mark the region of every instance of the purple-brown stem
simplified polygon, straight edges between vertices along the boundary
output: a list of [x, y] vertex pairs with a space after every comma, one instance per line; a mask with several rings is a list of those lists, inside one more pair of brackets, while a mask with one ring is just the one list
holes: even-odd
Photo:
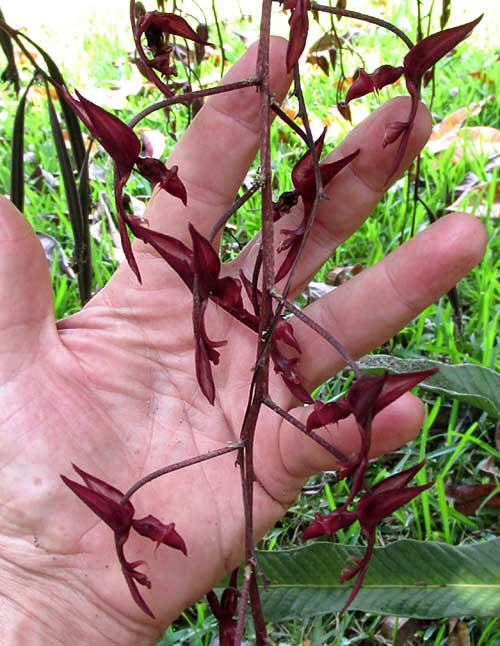
[[209, 88], [192, 91], [180, 94], [150, 105], [133, 117], [128, 124], [131, 128], [135, 127], [140, 121], [149, 115], [161, 109], [180, 103], [185, 104], [189, 104], [197, 99], [205, 97], [232, 91], [248, 87], [260, 85], [260, 79], [256, 77], [250, 77], [250, 78], [231, 83], [219, 85]]
[[293, 119], [283, 110], [281, 108], [277, 103], [273, 102], [271, 105], [272, 109], [281, 120], [285, 123], [308, 145], [308, 140], [307, 135]]
[[[245, 563], [247, 567], [252, 565], [250, 584], [251, 607], [256, 631], [256, 642], [259, 646], [265, 643], [267, 636], [254, 569], [255, 557], [253, 527], [253, 489], [255, 478], [253, 459], [254, 438], [259, 414], [264, 398], [267, 394], [269, 378], [269, 347], [265, 339], [273, 316], [271, 290], [274, 284], [274, 240], [271, 161], [270, 146], [270, 115], [269, 56], [272, 0], [262, 0], [262, 8], [259, 47], [257, 57], [257, 76], [260, 80], [260, 151], [262, 182], [262, 210], [261, 214], [262, 244], [263, 290], [261, 301], [258, 344], [256, 362], [249, 399], [241, 433], [241, 440], [244, 446], [239, 455], [239, 463], [242, 483], [245, 523]], [[235, 641], [235, 646], [240, 646], [241, 638]]]
[[346, 455], [318, 434], [313, 430], [308, 430], [305, 425], [281, 407], [268, 397], [263, 402], [266, 406], [275, 412], [301, 432], [310, 438], [335, 457], [335, 458], [341, 465], [346, 466], [349, 464], [349, 460]]
[[414, 45], [411, 39], [401, 30], [391, 23], [382, 19], [363, 13], [337, 7], [326, 6], [313, 2], [311, 4], [311, 9], [317, 11], [350, 18], [377, 25], [390, 31], [403, 41], [410, 50]]
[[250, 589], [250, 584], [252, 571], [250, 566], [247, 565], [244, 570], [244, 578], [240, 596], [238, 617], [235, 635], [235, 646], [240, 646], [243, 636], [245, 620]]
[[178, 470], [206, 461], [237, 450], [241, 449], [241, 444], [237, 443], [233, 443], [225, 447], [208, 452], [204, 454], [187, 459], [159, 469], [143, 477], [128, 489], [124, 494], [120, 502], [123, 506], [130, 498], [135, 493], [146, 484], [158, 478]]
[[224, 212], [211, 229], [207, 237], [210, 242], [213, 242], [217, 235], [222, 230], [229, 220], [250, 198], [253, 194], [257, 192], [262, 185], [261, 181], [257, 180], [249, 187], [241, 197], [234, 201], [232, 205]]
[[130, 19], [133, 36], [137, 51], [143, 63], [143, 72], [147, 77], [165, 96], [170, 97], [173, 95], [173, 91], [164, 83], [150, 66], [150, 62], [147, 57], [141, 42], [141, 35], [138, 34], [136, 28], [136, 0], [130, 0]]
[[[297, 255], [293, 263], [284, 287], [282, 291], [282, 298], [286, 300], [292, 287], [293, 279], [296, 269], [301, 259], [311, 231], [314, 223], [317, 210], [320, 201], [323, 196], [323, 189], [318, 157], [316, 153], [316, 148], [310, 125], [300, 79], [299, 65], [297, 64], [294, 70], [294, 91], [299, 103], [299, 114], [303, 121], [307, 142], [314, 166], [314, 172], [316, 192], [309, 216]], [[282, 313], [284, 305], [283, 301], [279, 303], [274, 316], [273, 325], [275, 325]]]
[[290, 301], [284, 298], [275, 290], [272, 291], [272, 296], [283, 303], [286, 308], [307, 325], [334, 347], [353, 371], [356, 378], [361, 378], [361, 372], [356, 362], [345, 346], [337, 339], [307, 315], [299, 308]]

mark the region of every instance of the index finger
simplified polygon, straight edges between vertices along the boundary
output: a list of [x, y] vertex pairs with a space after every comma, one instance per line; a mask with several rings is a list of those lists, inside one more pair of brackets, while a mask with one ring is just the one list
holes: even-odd
[[[176, 198], [161, 190], [155, 192], [148, 206], [145, 216], [153, 229], [166, 233], [184, 241], [190, 241], [187, 225], [189, 221], [205, 236], [222, 213], [230, 207], [250, 165], [256, 156], [259, 143], [259, 93], [257, 87], [250, 87], [212, 96], [196, 116], [169, 157], [167, 166], [179, 165], [179, 177], [187, 189], [188, 203], [187, 208]], [[283, 101], [291, 81], [290, 75], [286, 73], [285, 58], [287, 43], [283, 38], [273, 37], [270, 42], [270, 87], [278, 102]], [[221, 84], [227, 84], [255, 76], [258, 47], [258, 43], [254, 43], [224, 77]]]

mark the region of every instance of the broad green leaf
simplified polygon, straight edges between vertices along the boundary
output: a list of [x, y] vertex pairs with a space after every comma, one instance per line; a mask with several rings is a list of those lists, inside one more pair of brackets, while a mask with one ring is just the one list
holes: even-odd
[[[439, 617], [469, 615], [480, 616], [497, 616], [500, 612], [500, 538], [481, 543], [457, 547], [442, 543], [401, 540], [383, 548], [376, 548], [362, 588], [351, 607], [361, 611], [429, 619]], [[342, 607], [350, 591], [349, 583], [339, 584], [339, 576], [348, 556], [362, 556], [363, 548], [322, 542], [318, 542], [301, 548], [283, 551], [257, 553], [259, 564], [269, 582], [267, 589], [261, 592], [266, 620], [281, 621], [336, 612]]]
[[371, 355], [363, 358], [360, 362], [361, 369], [368, 372], [386, 370], [397, 373], [401, 372], [422, 370], [428, 368], [435, 367], [439, 368], [439, 372], [421, 383], [419, 387], [429, 391], [438, 393], [462, 401], [485, 411], [495, 419], [500, 419], [500, 374], [492, 369], [473, 364], [463, 364], [451, 365], [425, 359], [403, 359], [385, 355]]

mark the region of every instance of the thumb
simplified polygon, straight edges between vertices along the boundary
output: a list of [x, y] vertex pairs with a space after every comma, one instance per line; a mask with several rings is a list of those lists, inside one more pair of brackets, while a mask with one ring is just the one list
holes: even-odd
[[10, 373], [17, 371], [23, 363], [32, 359], [43, 346], [56, 340], [57, 336], [54, 321], [51, 284], [47, 263], [41, 246], [29, 223], [7, 198], [0, 196], [0, 342], [1, 370]]

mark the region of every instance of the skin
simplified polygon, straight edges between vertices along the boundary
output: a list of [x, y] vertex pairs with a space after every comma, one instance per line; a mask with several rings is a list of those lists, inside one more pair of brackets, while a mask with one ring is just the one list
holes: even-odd
[[[190, 294], [172, 270], [147, 247], [136, 243], [136, 253], [144, 281], [141, 287], [127, 266], [121, 266], [111, 280], [81, 312], [55, 324], [49, 275], [43, 252], [27, 222], [5, 198], [0, 200], [0, 424], [2, 435], [0, 450], [0, 635], [2, 644], [63, 644], [68, 634], [79, 644], [153, 644], [164, 627], [242, 559], [244, 529], [239, 475], [233, 453], [173, 474], [149, 484], [133, 498], [137, 518], [153, 513], [166, 523], [173, 522], [187, 544], [189, 557], [162, 545], [155, 554], [152, 542], [132, 534], [124, 550], [129, 560], [147, 560], [140, 568], [152, 579], [152, 591], [140, 589], [158, 619], [150, 620], [134, 605], [115, 559], [112, 532], [61, 483], [60, 472], [74, 478], [70, 462], [124, 490], [144, 475], [160, 467], [222, 446], [238, 437], [255, 355], [255, 337], [221, 310], [209, 306], [208, 329], [212, 339], [228, 339], [214, 372], [217, 394], [214, 408], [203, 398], [195, 378]], [[440, 220], [387, 257], [309, 307], [308, 313], [359, 356], [379, 345], [449, 289], [483, 257], [486, 233], [477, 219], [456, 213]], [[188, 209], [166, 193], [155, 191], [147, 212], [150, 226], [188, 241], [188, 220], [204, 234], [229, 205], [257, 150], [259, 128], [257, 91], [251, 89], [211, 98], [172, 153], [168, 166], [177, 163], [188, 194]], [[321, 204], [312, 237], [294, 281], [296, 292], [341, 242], [360, 226], [381, 196], [396, 148], [381, 146], [385, 124], [406, 118], [409, 102], [403, 98], [390, 101], [354, 130], [332, 157], [363, 147], [357, 159], [326, 187], [332, 199]], [[256, 439], [255, 527], [259, 537], [282, 516], [310, 474], [336, 465], [327, 453], [267, 409], [260, 416]], [[377, 416], [374, 423], [373, 455], [391, 451], [413, 437], [422, 425], [423, 406], [409, 393]], [[299, 369], [311, 388], [342, 367], [342, 359], [301, 322], [293, 323], [303, 352]], [[284, 65], [286, 42], [274, 38], [271, 50], [271, 84], [278, 98], [284, 98], [289, 82]], [[420, 108], [401, 173], [425, 143], [430, 131], [430, 119], [424, 107]], [[357, 432], [350, 418], [336, 428], [321, 431], [347, 454], [357, 451]], [[270, 390], [275, 400], [303, 421], [307, 415], [273, 373]], [[227, 73], [226, 82], [250, 76], [255, 68], [255, 46]], [[224, 270], [231, 275], [243, 268], [249, 274], [257, 247], [252, 243]], [[300, 207], [276, 228], [288, 228], [301, 219]]]

